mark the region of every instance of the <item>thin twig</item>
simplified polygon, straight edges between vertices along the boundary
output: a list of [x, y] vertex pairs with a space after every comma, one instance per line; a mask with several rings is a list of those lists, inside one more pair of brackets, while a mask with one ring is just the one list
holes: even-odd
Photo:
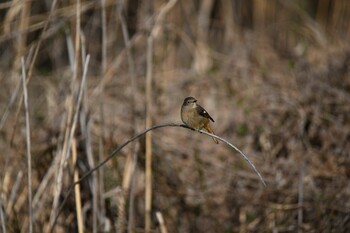
[[[146, 134], [148, 132], [157, 129], [167, 127], [179, 127], [188, 129], [196, 131], [200, 133], [205, 134], [211, 137], [214, 137], [221, 141], [222, 141], [240, 153], [244, 158], [250, 164], [254, 170], [258, 175], [265, 187], [266, 185], [264, 180], [253, 164], [244, 153], [240, 151], [237, 147], [230, 143], [226, 140], [216, 135], [200, 130], [196, 130], [187, 126], [188, 125], [172, 123], [168, 123], [166, 124], [156, 125], [149, 128], [131, 138], [122, 144], [110, 153], [110, 155], [102, 162], [92, 169], [86, 173], [77, 181], [72, 184], [67, 192], [66, 191], [66, 196], [63, 200], [60, 207], [54, 223], [54, 226], [65, 204], [74, 188], [74, 186], [78, 184], [88, 177], [94, 172], [103, 166], [110, 160], [120, 151], [127, 145], [130, 143]], [[52, 227], [51, 231], [51, 233], [53, 229]]]
[[256, 168], [255, 166], [242, 151], [232, 144], [226, 140], [214, 134], [201, 130], [194, 130], [199, 132], [215, 138], [219, 140], [224, 142], [231, 147], [241, 154], [244, 159], [250, 164], [253, 169], [257, 174], [259, 177], [261, 181], [264, 185], [266, 188], [266, 184], [263, 178]]
[[29, 112], [28, 99], [26, 81], [26, 71], [25, 66], [24, 59], [22, 56], [21, 60], [22, 66], [22, 83], [23, 87], [24, 107], [25, 112], [26, 130], [26, 138], [27, 156], [28, 176], [28, 198], [29, 210], [28, 208], [29, 214], [29, 233], [33, 233], [33, 223], [32, 202], [32, 180], [31, 159], [31, 152], [30, 133]]

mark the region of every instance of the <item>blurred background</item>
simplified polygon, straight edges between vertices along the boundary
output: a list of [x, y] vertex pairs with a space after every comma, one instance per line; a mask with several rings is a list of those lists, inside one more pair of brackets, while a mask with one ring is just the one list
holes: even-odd
[[[0, 39], [0, 217], [2, 232], [87, 232], [241, 232], [350, 232], [350, 2], [346, 0], [211, 0], [193, 1], [181, 0], [125, 1], [100, 0], [23, 1], [16, 0], [0, 2], [1, 33]], [[139, 138], [119, 152], [115, 157], [71, 190], [73, 183], [110, 155], [113, 150], [136, 134], [153, 125], [168, 123], [181, 123], [180, 110], [183, 98], [194, 96], [216, 121], [212, 125], [216, 134], [226, 139], [242, 150], [256, 166], [268, 184], [265, 188], [249, 165], [238, 153], [222, 143], [216, 145], [210, 137], [177, 127], [170, 127], [154, 130], [150, 136]], [[22, 84], [22, 56], [25, 64], [28, 93], [31, 150], [31, 188], [28, 183], [28, 158]]]

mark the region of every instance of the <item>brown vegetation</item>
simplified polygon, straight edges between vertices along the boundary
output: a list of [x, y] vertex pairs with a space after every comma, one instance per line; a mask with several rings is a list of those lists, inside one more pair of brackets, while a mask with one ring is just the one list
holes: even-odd
[[[0, 37], [0, 226], [1, 232], [200, 232], [350, 232], [350, 2], [346, 0], [305, 0], [290, 1], [278, 0], [234, 1], [224, 0], [116, 1], [54, 0], [50, 1], [13, 1], [0, 3], [1, 32]], [[68, 196], [72, 184], [110, 155], [114, 149], [149, 126], [171, 122], [180, 123], [180, 109], [183, 99], [194, 95], [215, 120], [213, 127], [218, 135], [233, 143], [245, 153], [264, 177], [268, 187], [263, 186], [256, 174], [239, 154], [222, 143], [217, 145], [206, 135], [176, 127], [158, 129], [130, 144], [98, 170], [74, 187], [73, 193]], [[24, 100], [21, 77], [26, 77], [28, 102]], [[28, 103], [30, 119], [26, 122], [25, 107]], [[25, 59], [26, 69], [23, 76], [21, 60]]]

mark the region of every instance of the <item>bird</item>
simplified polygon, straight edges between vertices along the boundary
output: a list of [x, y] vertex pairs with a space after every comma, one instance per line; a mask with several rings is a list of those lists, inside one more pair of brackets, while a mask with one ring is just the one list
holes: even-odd
[[[201, 105], [197, 104], [197, 100], [193, 97], [188, 97], [184, 99], [181, 109], [181, 119], [183, 123], [191, 128], [200, 130], [204, 129], [210, 133], [215, 134], [212, 129], [210, 123], [210, 121], [215, 122], [214, 120], [209, 114]], [[212, 137], [215, 143], [217, 144], [219, 143], [217, 139], [213, 137]]]

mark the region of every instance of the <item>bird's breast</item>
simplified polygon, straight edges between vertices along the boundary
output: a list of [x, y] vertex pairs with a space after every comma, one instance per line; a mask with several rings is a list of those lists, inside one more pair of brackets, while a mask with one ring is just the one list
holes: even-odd
[[186, 125], [192, 128], [198, 129], [202, 129], [209, 121], [208, 119], [198, 114], [197, 110], [194, 108], [182, 108], [182, 115], [181, 113], [182, 120]]

